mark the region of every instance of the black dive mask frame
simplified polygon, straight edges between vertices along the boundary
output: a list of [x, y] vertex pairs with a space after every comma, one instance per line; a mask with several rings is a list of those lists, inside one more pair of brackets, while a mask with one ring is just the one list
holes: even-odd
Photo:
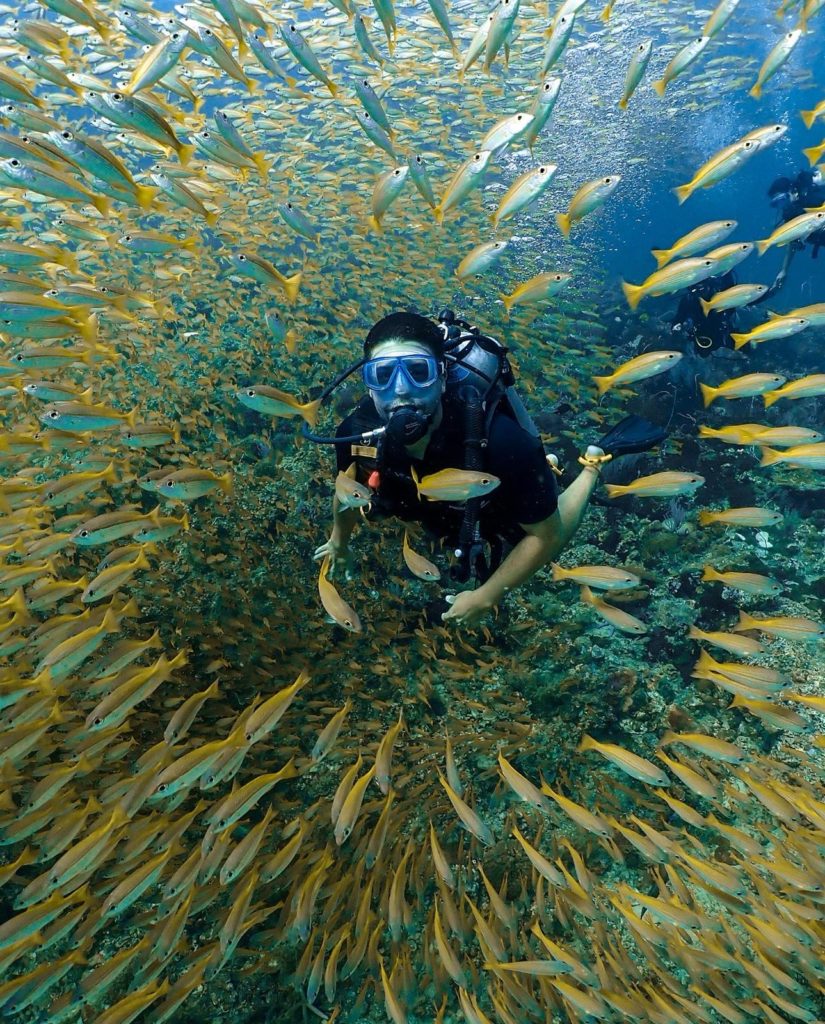
[[[487, 392], [491, 390], [501, 377], [501, 370], [493, 378], [463, 360], [474, 343], [488, 341], [500, 347], [503, 355], [509, 350], [495, 340], [484, 335], [467, 321], [456, 317], [452, 310], [444, 309], [439, 313], [438, 322], [445, 336], [444, 360], [447, 365], [462, 365], [488, 383]], [[362, 433], [345, 436], [316, 435], [305, 421], [302, 426], [302, 436], [317, 444], [357, 444], [368, 445], [387, 432], [388, 424]], [[326, 405], [332, 393], [352, 375], [362, 368], [370, 358], [365, 356], [346, 368], [324, 389], [319, 397], [320, 407]]]

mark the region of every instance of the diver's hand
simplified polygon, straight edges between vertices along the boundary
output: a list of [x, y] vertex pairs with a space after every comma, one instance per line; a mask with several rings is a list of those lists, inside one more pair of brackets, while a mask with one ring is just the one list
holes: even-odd
[[315, 550], [313, 559], [317, 561], [323, 560], [324, 557], [329, 556], [328, 575], [331, 579], [334, 575], [337, 568], [342, 568], [345, 580], [352, 578], [353, 556], [348, 544], [332, 536]]
[[782, 288], [786, 279], [787, 273], [783, 268], [778, 273], [774, 281], [773, 285], [771, 289], [772, 292], [777, 291]]
[[461, 592], [455, 595], [446, 595], [446, 601], [452, 606], [442, 614], [442, 621], [448, 621], [453, 620], [462, 625], [473, 625], [493, 609], [492, 603], [478, 590]]

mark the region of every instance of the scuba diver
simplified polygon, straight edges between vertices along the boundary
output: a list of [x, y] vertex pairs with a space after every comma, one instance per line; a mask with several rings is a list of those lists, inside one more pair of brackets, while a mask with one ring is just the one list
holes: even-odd
[[714, 295], [735, 285], [737, 279], [731, 270], [724, 275], [705, 279], [685, 291], [681, 298], [672, 322], [672, 331], [681, 332], [688, 341], [693, 343], [693, 350], [700, 358], [705, 358], [719, 348], [734, 349], [734, 344], [730, 333], [735, 330], [736, 309], [711, 310], [706, 314], [702, 306], [702, 301], [709, 301]]
[[[639, 417], [629, 416], [579, 458], [583, 470], [560, 495], [557, 490], [555, 457], [546, 455], [540, 437], [515, 390], [506, 347], [444, 309], [438, 323], [414, 313], [395, 312], [376, 323], [365, 339], [363, 359], [343, 372], [322, 394], [321, 402], [349, 375], [360, 368], [369, 393], [339, 425], [335, 437], [318, 437], [304, 425], [304, 435], [318, 442], [336, 444], [338, 472], [347, 472], [355, 462], [355, 479], [371, 488], [369, 506], [347, 507], [333, 499], [333, 525], [329, 539], [315, 551], [315, 559], [328, 557], [330, 568], [349, 565], [349, 541], [358, 521], [392, 516], [422, 523], [427, 531], [453, 547], [452, 578], [457, 582], [477, 581], [477, 588], [446, 596], [450, 606], [441, 618], [469, 625], [500, 604], [506, 592], [526, 581], [559, 554], [578, 528], [603, 464], [615, 456], [649, 449], [663, 440], [666, 432]], [[419, 499], [413, 470], [419, 478], [449, 468], [485, 471], [501, 480], [495, 489], [459, 503]]]
[[[731, 332], [736, 330], [739, 313], [736, 309], [703, 311], [702, 300], [708, 301], [716, 294], [734, 286], [737, 278], [732, 271], [724, 275], [706, 279], [686, 290], [683, 294], [672, 322], [672, 331], [683, 333], [693, 344], [695, 353], [703, 359], [719, 348], [734, 349]], [[781, 210], [776, 226], [784, 224], [809, 210], [825, 204], [825, 187], [820, 169], [800, 171], [794, 179], [780, 177], [773, 182], [768, 191], [771, 206]], [[759, 297], [748, 303], [747, 309], [762, 304], [775, 296], [784, 285], [790, 265], [796, 253], [811, 245], [813, 258], [816, 259], [820, 248], [825, 246], [825, 228], [813, 233], [803, 240], [793, 241], [787, 245], [782, 266], [773, 282]]]
[[[825, 187], [822, 172], [818, 167], [813, 170], [802, 170], [792, 179], [783, 176], [776, 179], [769, 188], [768, 193], [770, 205], [781, 211], [775, 227], [787, 222], [811, 209], [825, 205]], [[817, 259], [820, 248], [825, 247], [825, 229], [813, 233], [804, 240], [795, 241], [788, 244], [782, 266], [769, 291], [758, 301], [763, 302], [777, 293], [784, 284], [791, 263], [796, 253], [804, 249], [808, 245], [812, 245], [812, 258]]]

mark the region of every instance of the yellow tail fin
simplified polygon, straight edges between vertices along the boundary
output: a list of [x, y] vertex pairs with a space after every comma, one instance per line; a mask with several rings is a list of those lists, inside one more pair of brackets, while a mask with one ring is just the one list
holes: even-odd
[[644, 291], [643, 286], [639, 285], [635, 285], [622, 281], [622, 288], [631, 309], [635, 310], [643, 297]]
[[809, 162], [813, 167], [825, 152], [825, 142], [819, 146], [803, 149], [803, 154], [808, 158]]
[[657, 263], [657, 268], [660, 268], [669, 262], [671, 255], [671, 250], [652, 249], [651, 252]]
[[749, 335], [740, 333], [733, 333], [730, 335], [734, 342], [734, 348], [737, 350], [741, 348], [748, 343]]
[[692, 189], [690, 183], [677, 187], [673, 190], [676, 195], [680, 205], [684, 203], [689, 198], [692, 193]]
[[298, 295], [302, 279], [302, 272], [299, 272], [283, 281], [283, 285], [287, 298], [289, 302], [294, 302]]
[[758, 82], [749, 91], [749, 95], [753, 98], [760, 99], [762, 94], [762, 87]]
[[[719, 573], [712, 567], [708, 565], [704, 565], [702, 571], [701, 581], [714, 581], [720, 579]], [[705, 652], [703, 650], [702, 655], [704, 656]]]
[[766, 447], [762, 447], [762, 457], [760, 461], [760, 466], [770, 466], [783, 460], [785, 452]]
[[593, 379], [597, 387], [598, 393], [600, 395], [604, 394], [611, 386], [613, 379], [612, 375], [610, 376], [594, 376]]
[[623, 97], [618, 101], [618, 105], [622, 110], [626, 110], [628, 106], [628, 100]]
[[764, 393], [762, 397], [764, 402], [765, 408], [768, 408], [783, 396], [776, 391], [772, 391]]
[[757, 240], [756, 245], [758, 252], [759, 256], [763, 255], [766, 250], [772, 245], [770, 239], [765, 239], [763, 240]]
[[565, 238], [569, 237], [571, 222], [569, 215], [560, 213], [556, 215], [556, 221], [559, 228]]
[[656, 80], [652, 83], [653, 87], [657, 93], [660, 97], [664, 97], [667, 85], [667, 82], [663, 79], [661, 80]]
[[700, 304], [703, 310], [705, 316], [707, 317], [712, 307], [712, 303], [700, 298]]
[[802, 111], [801, 116], [806, 127], [806, 128], [810, 129], [814, 122], [816, 116], [816, 112], [812, 110], [813, 111]]
[[709, 525], [715, 521], [715, 514], [713, 510], [700, 510], [698, 514], [698, 521], [699, 525], [704, 526]]
[[705, 408], [709, 407], [716, 397], [718, 393], [718, 389], [707, 385], [703, 383], [699, 384]]
[[618, 497], [626, 493], [628, 489], [625, 485], [619, 485], [607, 484], [606, 486], [609, 498]]

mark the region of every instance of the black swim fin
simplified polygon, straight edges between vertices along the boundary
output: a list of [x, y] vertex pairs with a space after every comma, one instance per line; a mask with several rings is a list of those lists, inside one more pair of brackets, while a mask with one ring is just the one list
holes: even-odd
[[667, 435], [666, 430], [639, 416], [631, 414], [618, 423], [598, 442], [598, 446], [607, 454], [617, 457], [622, 455], [647, 451], [662, 442]]

